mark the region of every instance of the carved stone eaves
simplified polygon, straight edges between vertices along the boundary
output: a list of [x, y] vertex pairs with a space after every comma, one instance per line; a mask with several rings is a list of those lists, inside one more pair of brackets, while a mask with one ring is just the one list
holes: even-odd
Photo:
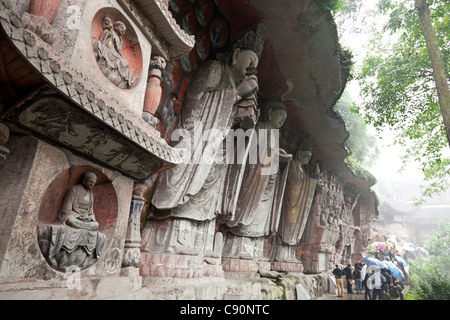
[[[77, 108], [73, 114], [83, 114], [105, 128], [111, 136], [120, 136], [124, 145], [131, 146], [133, 152], [139, 152], [144, 167], [145, 165], [145, 154], [155, 158], [155, 162], [160, 164], [151, 168], [145, 169], [141, 176], [135, 175], [131, 176], [137, 181], [144, 180], [154, 173], [166, 168], [183, 162], [183, 150], [171, 147], [159, 136], [159, 132], [109, 93], [102, 89], [100, 85], [78, 70], [75, 66], [57, 54], [50, 45], [28, 30], [21, 27], [19, 18], [16, 13], [12, 12], [9, 0], [0, 0], [0, 23], [12, 46], [41, 77], [64, 98]], [[9, 110], [4, 113], [4, 120], [13, 119], [17, 114], [17, 110]], [[93, 159], [103, 162], [102, 159]]]
[[195, 44], [195, 37], [188, 34], [179, 26], [169, 10], [167, 5], [167, 1], [159, 0], [118, 0], [119, 3], [139, 27], [153, 45], [156, 52], [161, 55], [167, 60], [174, 60], [190, 52]]

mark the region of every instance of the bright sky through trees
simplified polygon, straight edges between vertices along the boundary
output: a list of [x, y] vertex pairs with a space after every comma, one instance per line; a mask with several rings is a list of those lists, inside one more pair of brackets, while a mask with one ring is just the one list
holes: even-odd
[[[389, 48], [391, 43], [397, 42], [398, 38], [398, 34], [380, 33], [383, 27], [388, 20], [388, 16], [383, 16], [377, 9], [377, 1], [370, 1], [344, 0], [351, 8], [351, 12], [345, 10], [345, 5], [343, 10], [337, 12], [335, 16], [341, 43], [343, 47], [351, 50], [354, 64], [353, 71], [354, 75], [362, 68], [363, 60], [368, 52], [372, 52], [374, 43], [369, 41], [373, 37], [379, 37], [375, 43], [382, 43], [384, 47]], [[393, 143], [395, 133], [385, 128], [378, 136], [378, 147], [380, 150], [379, 158], [375, 165], [367, 169], [377, 178], [378, 182], [374, 188], [382, 199], [393, 194], [394, 184], [408, 185], [408, 195], [409, 199], [403, 199], [412, 202], [414, 198], [420, 198], [421, 194], [419, 186], [423, 184], [423, 174], [419, 168], [419, 164], [415, 162], [410, 161], [406, 164], [401, 172], [398, 171], [402, 168], [402, 161], [401, 157], [405, 154], [406, 148]], [[361, 104], [363, 103], [360, 97], [360, 89], [356, 80], [348, 82], [347, 88], [356, 104]], [[375, 133], [373, 126], [371, 132]], [[450, 150], [444, 150], [449, 154]]]

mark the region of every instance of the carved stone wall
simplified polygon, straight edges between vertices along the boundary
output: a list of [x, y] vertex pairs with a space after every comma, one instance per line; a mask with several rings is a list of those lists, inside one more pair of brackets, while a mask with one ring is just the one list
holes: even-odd
[[[292, 131], [308, 129], [314, 133], [323, 125], [328, 128], [315, 137], [317, 159], [307, 170], [312, 180], [315, 165], [323, 165], [319, 159], [332, 159], [334, 169], [326, 169], [304, 196], [306, 221], [301, 222], [304, 234], [299, 243], [289, 243], [288, 259], [275, 266], [266, 256], [261, 260], [250, 259], [222, 260], [223, 245], [234, 239], [211, 220], [192, 222], [181, 220], [153, 221], [156, 233], [141, 235], [139, 222], [144, 221], [154, 189], [155, 173], [181, 163], [182, 150], [171, 148], [168, 144], [194, 71], [212, 59], [223, 61], [232, 39], [241, 30], [270, 16], [270, 1], [158, 0], [81, 0], [61, 1], [47, 22], [31, 18], [27, 13], [31, 0], [20, 1], [0, 0], [1, 44], [14, 53], [21, 71], [35, 76], [11, 101], [18, 103], [3, 106], [3, 88], [1, 92], [0, 120], [10, 128], [0, 129], [0, 154], [0, 178], [0, 297], [30, 286], [47, 288], [50, 298], [58, 290], [71, 289], [83, 281], [83, 290], [70, 291], [74, 298], [111, 297], [110, 284], [124, 282], [129, 290], [141, 289], [144, 276], [144, 296], [154, 298], [166, 290], [158, 285], [177, 285], [179, 278], [209, 287], [211, 278], [219, 283], [216, 291], [205, 289], [212, 295], [194, 293], [189, 297], [222, 299], [226, 297], [281, 298], [283, 292], [261, 294], [269, 280], [263, 277], [282, 277], [270, 268], [283, 272], [301, 272], [304, 264], [305, 271], [326, 272], [337, 262], [349, 258], [358, 259], [368, 244], [373, 203], [367, 197], [349, 208], [345, 202], [341, 172], [334, 173], [342, 151], [324, 147], [327, 136], [333, 144], [340, 136], [332, 127], [344, 128], [343, 124], [326, 114], [317, 126], [312, 119], [322, 119], [322, 111], [332, 108], [332, 101], [343, 87], [343, 81], [337, 88], [335, 75], [322, 73], [327, 50], [335, 45], [317, 38], [323, 36], [337, 41], [330, 32], [334, 27], [329, 23], [319, 30], [328, 14], [310, 1], [291, 2], [313, 18], [295, 15], [295, 33], [289, 28], [288, 37], [303, 40], [281, 43], [285, 36], [274, 37], [275, 28], [285, 24], [271, 16], [271, 38], [260, 61], [262, 96], [286, 91], [290, 125], [282, 137], [289, 153], [293, 153], [299, 143]], [[94, 172], [98, 178], [93, 194], [95, 201], [93, 208], [101, 233], [105, 235], [105, 245], [100, 255], [90, 263], [73, 267], [74, 275], [50, 264], [49, 248], [58, 237], [57, 233], [45, 233], [48, 227], [59, 226], [58, 217], [65, 193], [88, 171]], [[106, 30], [102, 24], [105, 17], [123, 22], [127, 32], [120, 35], [122, 57], [112, 54], [135, 78], [125, 88], [114, 84], [98, 63], [99, 49], [94, 44]], [[275, 246], [278, 219], [274, 219], [270, 235], [264, 234], [241, 244], [261, 256]], [[170, 239], [175, 237], [193, 243], [204, 251], [200, 258], [185, 251], [175, 257], [167, 252]], [[141, 118], [150, 75], [156, 77], [158, 91], [149, 119]], [[148, 76], [154, 54], [163, 56], [169, 65]], [[230, 274], [223, 273], [230, 270], [255, 281], [223, 284]], [[292, 48], [306, 65], [282, 58]], [[174, 222], [183, 226], [175, 229], [176, 235], [164, 232]], [[141, 244], [150, 243], [152, 254], [141, 252]], [[245, 290], [251, 287], [258, 293], [246, 296]], [[329, 69], [339, 69], [339, 63], [333, 60]], [[302, 91], [292, 87], [295, 83], [301, 83]], [[186, 231], [194, 231], [192, 237], [184, 237]], [[310, 5], [321, 13], [306, 10]], [[316, 88], [324, 88], [315, 97]], [[166, 295], [174, 298], [176, 290]], [[254, 8], [249, 13], [242, 8]], [[7, 130], [8, 138], [1, 137]]]
[[8, 144], [12, 152], [0, 168], [0, 175], [4, 181], [14, 181], [13, 184], [1, 184], [0, 191], [2, 193], [0, 215], [4, 224], [1, 229], [10, 233], [2, 233], [2, 253], [0, 271], [0, 283], [13, 281], [43, 279], [64, 282], [71, 275], [52, 268], [46, 261], [39, 244], [38, 230], [40, 226], [53, 224], [60, 209], [63, 197], [69, 186], [76, 182], [85, 170], [95, 171], [99, 176], [98, 185], [94, 190], [96, 201], [93, 206], [100, 229], [106, 236], [106, 242], [98, 262], [84, 270], [74, 267], [73, 271], [81, 277], [102, 277], [116, 274], [120, 271], [125, 239], [133, 181], [110, 170], [104, 169], [38, 140], [24, 136], [12, 135]]
[[170, 61], [163, 73], [163, 84], [164, 90], [161, 102], [157, 112], [162, 121], [162, 136], [169, 142], [183, 100], [194, 70], [204, 62], [210, 59], [215, 59], [217, 54], [225, 52], [230, 41], [231, 37], [231, 32], [230, 27], [217, 7], [214, 1], [208, 0], [185, 1], [179, 2], [169, 0], [169, 9], [173, 17], [185, 32], [191, 35], [195, 36], [196, 41], [194, 49], [180, 58]]

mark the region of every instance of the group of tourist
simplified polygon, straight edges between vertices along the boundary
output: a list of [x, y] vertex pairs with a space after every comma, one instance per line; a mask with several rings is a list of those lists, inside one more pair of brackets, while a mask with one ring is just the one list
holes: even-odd
[[375, 258], [381, 261], [387, 260], [388, 261], [392, 261], [394, 260], [396, 255], [398, 255], [398, 251], [394, 248], [392, 248], [388, 245], [382, 246], [381, 245], [377, 247], [377, 250], [375, 254]]
[[[332, 272], [336, 279], [337, 293], [337, 297], [344, 297], [344, 277], [346, 281], [347, 293], [350, 294], [364, 294], [364, 300], [371, 300], [396, 299], [400, 298], [403, 301], [403, 296], [402, 292], [404, 288], [404, 283], [392, 275], [390, 270], [386, 268], [379, 268], [371, 266], [367, 266], [362, 262], [357, 262], [353, 268], [351, 264], [349, 264], [343, 269], [338, 265], [336, 265]], [[353, 291], [353, 286], [355, 286], [356, 292]], [[362, 272], [364, 268], [366, 272]]]

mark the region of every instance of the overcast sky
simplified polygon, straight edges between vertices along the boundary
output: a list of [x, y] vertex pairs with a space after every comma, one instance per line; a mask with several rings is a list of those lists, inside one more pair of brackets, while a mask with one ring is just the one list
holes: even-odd
[[[380, 152], [380, 156], [376, 164], [371, 168], [366, 168], [381, 182], [372, 189], [376, 190], [382, 185], [381, 180], [385, 180], [384, 183], [394, 183], [398, 180], [406, 183], [415, 184], [419, 191], [419, 186], [423, 181], [423, 176], [417, 164], [411, 163], [399, 174], [402, 165], [401, 156], [404, 152], [401, 147], [393, 144], [393, 133], [385, 130], [381, 139], [377, 139]], [[375, 15], [370, 11], [375, 9], [376, 1], [363, 1], [364, 7], [358, 16], [358, 19], [350, 24], [341, 24], [338, 17], [337, 21], [340, 38], [340, 43], [346, 48], [350, 48], [354, 57], [353, 60], [356, 66], [360, 65], [367, 52], [366, 46], [371, 35], [371, 30], [376, 29], [381, 30], [382, 23], [387, 19]], [[349, 82], [346, 89], [350, 91], [351, 96], [356, 103], [360, 102], [358, 82], [356, 80]], [[413, 197], [419, 196], [419, 194], [411, 194], [410, 198], [412, 202]], [[371, 131], [375, 134], [373, 127]]]

